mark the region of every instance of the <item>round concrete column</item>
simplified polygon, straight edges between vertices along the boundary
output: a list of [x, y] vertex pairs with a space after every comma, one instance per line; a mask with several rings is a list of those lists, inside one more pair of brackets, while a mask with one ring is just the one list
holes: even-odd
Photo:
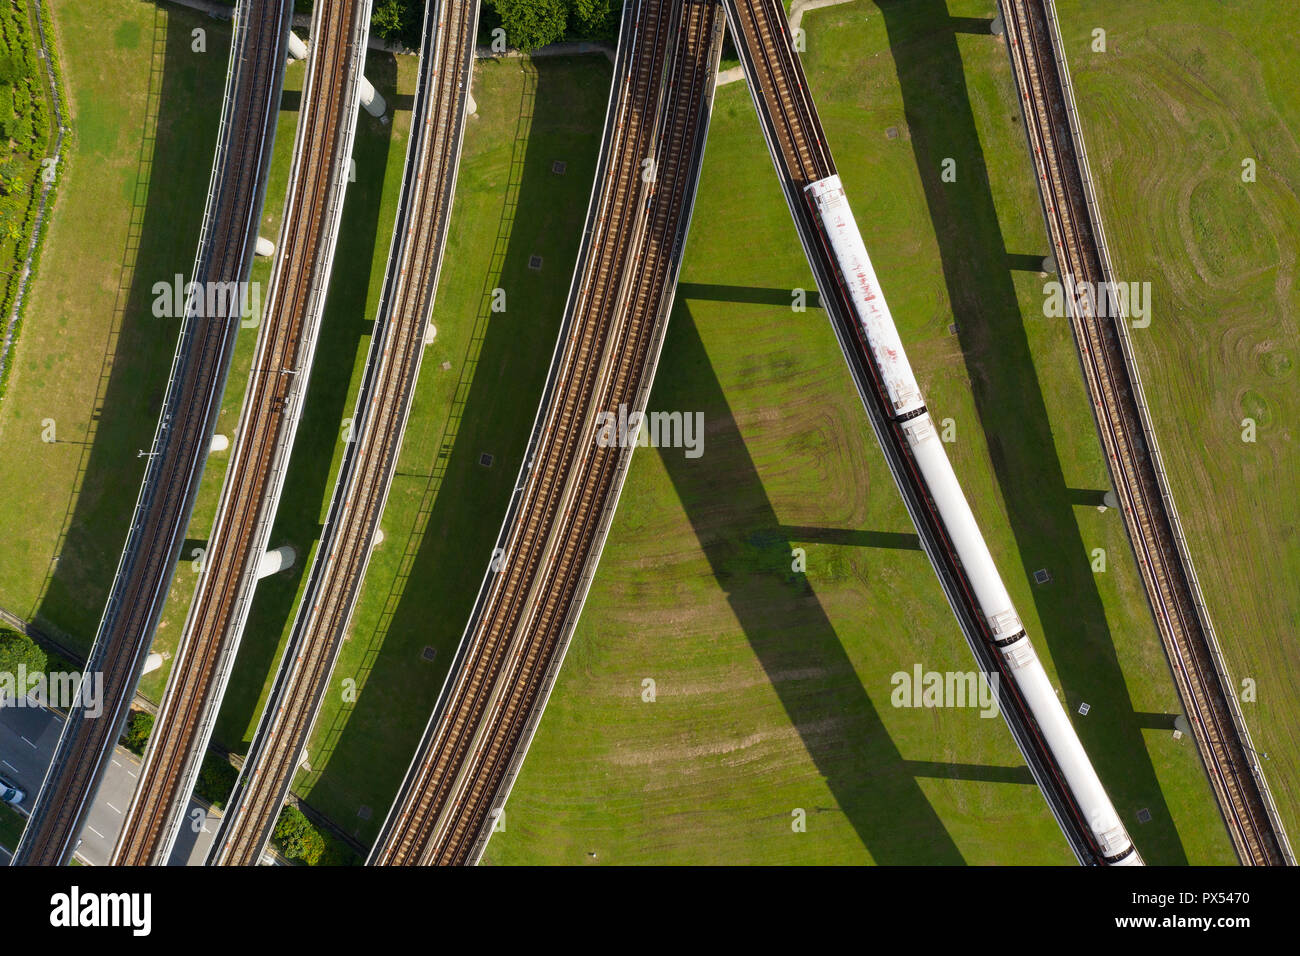
[[386, 111], [386, 103], [381, 94], [378, 93], [368, 79], [363, 75], [360, 80], [360, 101], [362, 106], [373, 116], [377, 118], [383, 117]]
[[285, 545], [263, 554], [259, 564], [257, 576], [259, 580], [283, 570], [292, 567], [296, 559], [296, 550], [291, 546]]

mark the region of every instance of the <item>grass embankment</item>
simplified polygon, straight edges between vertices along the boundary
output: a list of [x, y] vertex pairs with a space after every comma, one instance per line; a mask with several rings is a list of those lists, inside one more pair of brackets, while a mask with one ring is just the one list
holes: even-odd
[[[58, 214], [50, 222], [39, 274], [29, 292], [23, 336], [0, 415], [0, 440], [8, 452], [0, 461], [0, 495], [6, 503], [0, 526], [8, 547], [0, 569], [0, 603], [85, 652], [94, 636], [127, 527], [145, 462], [136, 452], [150, 444], [175, 345], [176, 321], [152, 315], [153, 284], [190, 271], [204, 203], [224, 81], [226, 48], [210, 20], [189, 11], [119, 0], [90, 4], [50, 0], [73, 131], [59, 181]], [[207, 53], [193, 53], [191, 30], [198, 25], [210, 30]]]
[[[970, 658], [872, 437], [824, 314], [790, 312], [791, 289], [812, 285], [743, 85], [720, 89], [683, 279], [650, 408], [704, 411], [707, 439], [704, 457], [689, 462], [679, 450], [639, 451], [568, 661], [486, 859], [493, 862], [705, 862], [1068, 863], [1072, 858], [1001, 721], [981, 719], [976, 709], [910, 709], [890, 707], [893, 673], [971, 670]], [[809, 14], [805, 68], [868, 246], [931, 408], [956, 426], [949, 452], [1013, 597], [1071, 712], [1086, 700], [1093, 710], [1075, 722], [1142, 853], [1152, 862], [1225, 862], [1232, 856], [1193, 750], [1168, 732], [1177, 701], [1116, 513], [1095, 511], [1107, 479], [1066, 324], [1044, 320], [1037, 264], [1046, 243], [1005, 51], [992, 37], [954, 32], [965, 18], [989, 14], [985, 3], [851, 4]], [[790, 574], [794, 547], [807, 550], [807, 575]], [[943, 182], [942, 160], [956, 159], [957, 181]], [[1096, 547], [1109, 557], [1104, 574], [1090, 568]], [[1035, 587], [1031, 572], [1047, 566], [1053, 582]], [[655, 680], [655, 701], [644, 701], [644, 680]]]
[[[1300, 85], [1295, 82], [1294, 10], [1282, 4], [1193, 0], [1165, 8], [1153, 19], [1146, 5], [1088, 0], [1059, 6], [1066, 46], [1118, 280], [1151, 283], [1151, 326], [1131, 333], [1162, 454], [1202, 587], [1257, 749], [1270, 756], [1263, 766], [1291, 834], [1300, 826], [1300, 684], [1300, 551], [1294, 543], [1300, 512], [1295, 423], [1300, 417], [1296, 225], [1300, 220]], [[1106, 30], [1106, 52], [1093, 52], [1093, 30]], [[1247, 417], [1255, 422], [1255, 442], [1243, 441]], [[1254, 163], [1254, 182], [1242, 181], [1247, 158]], [[1250, 679], [1258, 699], [1243, 694]]]

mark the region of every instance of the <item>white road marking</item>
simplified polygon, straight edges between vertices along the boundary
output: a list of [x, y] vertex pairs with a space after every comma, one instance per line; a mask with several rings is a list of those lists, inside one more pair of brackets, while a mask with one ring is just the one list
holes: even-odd
[[16, 772], [18, 768], [11, 764], [6, 760], [0, 760], [0, 763], [4, 763], [3, 764]]
[[105, 839], [104, 834], [100, 833], [98, 830], [91, 826], [87, 825], [87, 829], [102, 839]]
[[37, 749], [37, 745], [24, 736], [20, 735], [20, 739], [34, 749]]
[[115, 758], [112, 759], [112, 764], [116, 766], [121, 766], [121, 764], [119, 760]]
[[121, 814], [122, 811], [116, 807], [112, 804], [106, 801], [106, 805], [112, 810], [116, 813]]

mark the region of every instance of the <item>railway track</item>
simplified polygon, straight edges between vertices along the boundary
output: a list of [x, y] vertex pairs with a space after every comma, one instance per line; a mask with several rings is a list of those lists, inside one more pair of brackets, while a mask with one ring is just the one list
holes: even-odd
[[773, 0], [726, 0], [728, 16], [764, 133], [793, 218], [835, 332], [884, 456], [969, 647], [983, 672], [999, 675], [1000, 710], [1077, 859], [1082, 863], [1097, 863], [1102, 859], [1091, 831], [1015, 681], [993, 646], [987, 622], [899, 425], [893, 421], [887, 394], [837, 272], [832, 252], [826, 248], [803, 193], [803, 186], [837, 172], [789, 32], [781, 4]]
[[424, 350], [426, 329], [432, 312], [454, 192], [471, 78], [479, 7], [477, 0], [445, 0], [427, 5], [414, 115], [415, 131], [409, 143], [403, 189], [378, 317], [354, 418], [354, 441], [346, 451], [318, 549], [275, 686], [210, 854], [210, 863], [251, 866], [260, 860], [307, 743], [355, 605], [392, 480]]
[[[209, 448], [240, 317], [238, 297], [220, 293], [188, 300], [164, 401], [136, 507], [103, 616], [88, 660], [87, 671], [103, 673], [103, 714], [98, 719], [86, 717], [84, 706], [75, 706], [68, 717], [24, 835], [12, 858], [15, 865], [62, 865], [75, 851], [78, 834], [119, 735], [165, 600]], [[245, 282], [250, 269], [281, 88], [292, 4], [284, 0], [244, 0], [237, 14], [217, 148], [192, 280], [204, 288], [225, 288]]]
[[601, 161], [566, 316], [516, 494], [461, 645], [422, 742], [369, 860], [375, 865], [477, 862], [515, 777], [550, 692], [594, 571], [632, 451], [598, 441], [597, 414], [623, 405], [644, 410], [663, 337], [697, 181], [722, 35], [722, 22], [715, 0], [642, 0], [625, 8]]
[[[1282, 865], [1294, 860], [1245, 730], [1177, 521], [1126, 336], [1126, 316], [1116, 316], [1116, 300], [1108, 295], [1074, 296], [1067, 291], [1074, 334], [1095, 418], [1145, 588], [1201, 758], [1240, 860], [1251, 865]], [[1062, 281], [1070, 288], [1109, 290], [1112, 277], [1097, 208], [1085, 184], [1086, 168], [1080, 131], [1071, 124], [1069, 82], [1050, 0], [999, 0], [1047, 224]]]
[[118, 865], [165, 864], [179, 829], [197, 777], [237, 648], [276, 507], [309, 374], [346, 186], [370, 8], [369, 0], [338, 0], [317, 5], [279, 248], [235, 443], [199, 580], [172, 671], [112, 861]]

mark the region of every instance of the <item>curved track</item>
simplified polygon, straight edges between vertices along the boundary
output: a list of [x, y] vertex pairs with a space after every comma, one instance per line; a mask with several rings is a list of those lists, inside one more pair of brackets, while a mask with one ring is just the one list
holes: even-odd
[[476, 863], [525, 753], [557, 673], [594, 571], [632, 451], [598, 443], [597, 413], [624, 405], [644, 410], [666, 324], [697, 181], [721, 43], [721, 19], [715, 0], [646, 0], [626, 6], [604, 144], [584, 242], [557, 351], [514, 500], [464, 638], [422, 742], [369, 860], [375, 864]]
[[[208, 451], [238, 327], [238, 302], [222, 294], [208, 310], [209, 295], [188, 303], [148, 466], [107, 605], [87, 665], [88, 672], [103, 672], [103, 716], [89, 719], [79, 705], [70, 713], [29, 823], [11, 862], [15, 864], [61, 865], [73, 854], [80, 828], [117, 739], [160, 616]], [[226, 95], [207, 206], [192, 281], [205, 285], [243, 283], [248, 277], [261, 209], [282, 82], [292, 5], [288, 0], [243, 0], [236, 17]]]
[[274, 689], [209, 856], [211, 863], [248, 866], [259, 861], [307, 743], [355, 604], [393, 476], [425, 346], [425, 333], [432, 311], [454, 192], [472, 70], [478, 10], [477, 0], [444, 0], [428, 4], [414, 114], [414, 132], [408, 147], [404, 184], [377, 322], [354, 418], [354, 437], [340, 471], [322, 537]]
[[[1241, 862], [1261, 865], [1293, 863], [1285, 833], [1268, 796], [1261, 769], [1248, 752], [1247, 737], [1190, 562], [1163, 473], [1123, 326], [1126, 317], [1116, 318], [1113, 298], [1068, 296], [1076, 342], [1097, 425], [1150, 603], [1207, 774]], [[1112, 279], [1095, 205], [1085, 187], [1082, 144], [1068, 114], [1068, 76], [1049, 22], [1050, 3], [1042, 0], [1001, 0], [1011, 55], [1049, 232], [1063, 282], [1096, 289]]]
[[198, 586], [112, 862], [124, 866], [166, 863], [197, 777], [238, 643], [276, 506], [308, 379], [338, 229], [357, 112], [358, 92], [370, 12], [368, 0], [339, 0], [317, 6], [281, 236], [265, 314], [232, 455]]

